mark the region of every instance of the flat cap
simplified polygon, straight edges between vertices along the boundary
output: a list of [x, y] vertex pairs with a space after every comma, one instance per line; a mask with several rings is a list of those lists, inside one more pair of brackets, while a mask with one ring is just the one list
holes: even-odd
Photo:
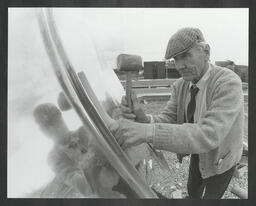
[[169, 59], [174, 57], [187, 51], [197, 42], [200, 42], [205, 41], [202, 33], [198, 28], [186, 27], [185, 28], [179, 29], [170, 39], [168, 43], [165, 55], [165, 59]]

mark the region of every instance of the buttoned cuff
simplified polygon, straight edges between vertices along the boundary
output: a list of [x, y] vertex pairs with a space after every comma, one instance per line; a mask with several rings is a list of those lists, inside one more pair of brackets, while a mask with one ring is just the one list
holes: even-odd
[[163, 150], [169, 147], [167, 146], [171, 144], [169, 143], [172, 142], [172, 138], [170, 136], [170, 131], [165, 129], [163, 129], [162, 125], [161, 127], [161, 123], [155, 123], [154, 126], [153, 142], [153, 147], [157, 149]]

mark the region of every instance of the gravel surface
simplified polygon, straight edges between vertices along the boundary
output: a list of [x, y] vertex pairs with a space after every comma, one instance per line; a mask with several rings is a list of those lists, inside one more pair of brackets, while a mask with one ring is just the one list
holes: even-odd
[[[151, 174], [148, 179], [148, 183], [152, 185], [158, 191], [169, 198], [172, 198], [172, 193], [174, 190], [181, 189], [183, 199], [187, 194], [186, 184], [188, 177], [189, 157], [184, 157], [182, 164], [179, 164], [176, 157], [176, 154], [169, 152], [163, 152], [163, 153], [167, 161], [170, 168], [171, 172], [163, 171], [155, 161], [153, 161], [153, 166], [150, 173]], [[230, 190], [233, 186], [238, 186], [243, 189], [247, 191], [248, 185], [248, 170], [246, 170], [243, 175], [239, 178], [233, 177], [230, 183], [228, 188], [223, 197], [225, 199], [237, 199], [238, 197], [231, 193]], [[146, 112], [152, 114], [157, 114], [165, 105], [167, 101], [144, 101], [144, 105], [143, 103], [142, 106]], [[248, 143], [248, 98], [245, 98], [245, 123], [244, 140]], [[242, 161], [247, 164], [248, 162], [247, 157], [242, 157]]]

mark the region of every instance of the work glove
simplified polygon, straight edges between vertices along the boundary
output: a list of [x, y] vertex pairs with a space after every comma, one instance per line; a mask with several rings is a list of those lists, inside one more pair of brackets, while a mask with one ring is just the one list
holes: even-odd
[[129, 108], [128, 103], [125, 95], [124, 97], [123, 95], [120, 107], [122, 112], [122, 116], [127, 119], [138, 122], [143, 123], [150, 123], [150, 117], [147, 116], [143, 110], [140, 105], [137, 97], [134, 91], [133, 92], [132, 90], [131, 95], [132, 108]]
[[154, 125], [152, 124], [148, 124], [138, 123], [126, 120], [127, 119], [121, 119], [117, 121], [116, 121], [112, 124], [109, 127], [110, 130], [116, 138], [119, 144], [124, 150], [130, 147], [144, 143], [149, 142], [147, 143], [152, 143], [153, 141], [153, 137]]

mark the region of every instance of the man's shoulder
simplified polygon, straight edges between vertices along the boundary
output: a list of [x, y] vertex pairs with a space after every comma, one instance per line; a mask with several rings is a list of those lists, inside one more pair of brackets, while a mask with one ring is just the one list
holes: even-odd
[[181, 77], [177, 79], [173, 82], [174, 87], [175, 86], [179, 86], [185, 83], [185, 80]]
[[181, 76], [179, 79], [178, 77], [177, 81], [176, 79], [172, 86], [177, 90], [178, 90], [178, 91], [184, 87], [189, 84], [189, 82], [184, 80]]
[[226, 78], [239, 79], [240, 81], [240, 77], [233, 71], [225, 67], [218, 66], [213, 64], [211, 64], [211, 67], [210, 74], [213, 78], [215, 76], [221, 78]]
[[233, 71], [227, 68], [214, 65], [211, 69], [210, 74], [209, 82], [207, 87], [208, 89], [208, 93], [213, 95], [216, 90], [224, 92], [228, 92], [235, 95], [241, 94], [242, 88], [242, 82], [240, 77]]

